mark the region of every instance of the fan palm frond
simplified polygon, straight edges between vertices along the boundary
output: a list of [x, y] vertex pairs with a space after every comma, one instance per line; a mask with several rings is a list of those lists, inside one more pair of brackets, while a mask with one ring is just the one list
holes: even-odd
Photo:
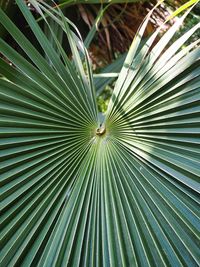
[[[1, 22], [27, 55], [28, 59], [24, 58], [2, 40], [0, 40], [0, 51], [13, 65], [8, 64], [0, 58], [0, 91], [1, 201], [2, 212], [1, 221], [1, 266], [8, 266], [160, 266], [198, 266], [200, 252], [199, 248], [200, 212], [199, 208], [200, 174], [200, 53], [199, 40], [181, 49], [183, 45], [200, 27], [200, 23], [186, 33], [170, 46], [168, 44], [180, 25], [180, 21], [176, 22], [152, 49], [153, 42], [159, 33], [159, 29], [140, 47], [141, 40], [152, 11], [141, 26], [132, 44], [119, 75], [105, 116], [98, 114], [94, 84], [88, 55], [81, 38], [75, 27], [59, 10], [48, 7], [44, 2], [30, 1], [44, 18], [45, 11], [59, 24], [68, 37], [73, 56], [73, 62], [67, 57], [53, 31], [51, 33], [57, 47], [52, 46], [23, 1], [17, 0], [17, 4], [37, 39], [45, 55], [38, 52], [33, 45], [0, 9]], [[83, 55], [86, 61], [86, 74], [82, 59]], [[46, 20], [47, 26], [51, 28]]]

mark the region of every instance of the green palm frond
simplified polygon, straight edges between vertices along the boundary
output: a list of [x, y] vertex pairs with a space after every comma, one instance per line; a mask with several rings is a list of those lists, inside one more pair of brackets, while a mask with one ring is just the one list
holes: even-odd
[[[148, 15], [135, 38], [118, 77], [107, 112], [104, 117], [98, 114], [94, 85], [88, 54], [74, 25], [58, 11], [34, 0], [30, 1], [43, 17], [46, 11], [62, 28], [68, 38], [73, 56], [72, 61], [67, 57], [51, 27], [46, 20], [54, 41], [53, 46], [38, 25], [23, 0], [16, 0], [18, 5], [37, 39], [44, 53], [39, 53], [31, 43], [0, 9], [1, 23], [26, 53], [26, 59], [19, 54], [4, 41], [0, 39], [0, 51], [12, 64], [0, 59], [0, 103], [1, 211], [1, 266], [112, 266], [198, 266], [200, 261], [200, 212], [199, 208], [200, 176], [200, 53], [199, 40], [182, 48], [185, 43], [200, 27], [200, 23], [186, 33], [173, 44], [168, 46], [181, 21], [177, 21], [163, 36], [157, 44], [152, 48], [159, 29], [141, 46], [141, 39], [151, 14]], [[82, 62], [84, 56], [87, 71]]]

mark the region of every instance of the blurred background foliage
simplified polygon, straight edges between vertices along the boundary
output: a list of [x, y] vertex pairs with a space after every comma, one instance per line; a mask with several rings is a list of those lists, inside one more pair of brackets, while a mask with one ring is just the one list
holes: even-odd
[[[100, 10], [107, 6], [107, 8], [98, 27], [98, 30], [89, 47], [89, 51], [93, 66], [94, 72], [99, 73], [104, 68], [114, 62], [127, 51], [136, 32], [139, 26], [148, 12], [157, 2], [156, 0], [111, 0], [58, 0], [53, 2], [49, 1], [53, 5], [59, 5], [67, 17], [74, 22], [84, 38], [85, 38], [95, 22]], [[188, 1], [186, 0], [167, 0], [155, 11], [146, 31], [145, 36], [147, 36], [153, 32], [155, 28], [161, 25], [170, 14], [176, 9]], [[29, 30], [24, 19], [13, 0], [0, 0], [0, 6], [9, 16], [22, 31], [35, 45], [39, 50], [39, 45]], [[186, 31], [194, 25], [200, 20], [200, 3], [198, 3], [187, 18], [174, 38], [173, 41], [182, 35]], [[102, 87], [98, 94], [98, 104], [100, 112], [105, 112], [112, 92], [113, 84], [115, 79], [111, 79], [112, 82], [108, 85]], [[0, 37], [4, 38], [9, 43], [17, 50], [23, 53], [18, 46], [2, 27], [0, 29]], [[67, 53], [70, 51], [65, 37], [63, 37], [63, 46]], [[191, 42], [200, 37], [200, 32], [198, 32], [189, 40]], [[34, 8], [29, 6], [35, 16], [39, 18], [39, 16]], [[121, 65], [115, 65], [115, 71], [119, 71]], [[40, 20], [41, 27], [43, 27], [43, 22]], [[167, 30], [168, 25], [166, 25]]]

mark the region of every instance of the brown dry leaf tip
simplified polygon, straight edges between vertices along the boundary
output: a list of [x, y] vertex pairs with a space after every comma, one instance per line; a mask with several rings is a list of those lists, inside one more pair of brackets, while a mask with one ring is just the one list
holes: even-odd
[[96, 135], [102, 136], [100, 135], [102, 135], [106, 132], [106, 128], [105, 125], [100, 125], [100, 127], [96, 129]]

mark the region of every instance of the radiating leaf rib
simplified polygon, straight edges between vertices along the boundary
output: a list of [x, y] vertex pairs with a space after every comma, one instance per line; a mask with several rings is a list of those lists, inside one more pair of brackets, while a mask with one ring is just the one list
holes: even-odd
[[[90, 66], [88, 53], [84, 47], [84, 45], [81, 37], [79, 33], [78, 32], [79, 35], [78, 41], [76, 41], [77, 38], [75, 34], [71, 31], [69, 26], [68, 24], [69, 20], [66, 20], [66, 19], [60, 11], [60, 10], [56, 11], [55, 9], [51, 9], [53, 13], [54, 12], [61, 17], [63, 24], [62, 29], [66, 32], [72, 52], [77, 69], [79, 73], [79, 77], [82, 82], [83, 86], [83, 87], [91, 96], [91, 100], [93, 107], [93, 109], [91, 109], [91, 112], [97, 108], [96, 105], [95, 100], [93, 80], [91, 67]], [[81, 45], [81, 49], [85, 56], [87, 69], [89, 78], [87, 82], [84, 70], [80, 55], [79, 55], [77, 47], [79, 45]], [[39, 6], [37, 2], [32, 0], [32, 3], [34, 6], [39, 12], [43, 17], [46, 20], [40, 8], [40, 7], [43, 9], [52, 16], [52, 13], [47, 10], [43, 5]], [[78, 31], [76, 27], [71, 23], [70, 23], [76, 31], [77, 33]], [[43, 41], [43, 45], [47, 45], [44, 43]], [[50, 53], [50, 56], [52, 56], [52, 53]], [[88, 105], [89, 107], [90, 109], [90, 105]]]
[[[198, 72], [199, 57], [200, 49], [196, 47], [196, 49], [182, 59], [175, 65], [173, 67], [171, 66], [168, 68], [166, 65], [166, 70], [161, 71], [161, 75], [159, 77], [159, 74], [153, 83], [151, 80], [149, 81], [150, 85], [147, 83], [144, 87], [140, 87], [137, 91], [133, 89], [132, 97], [134, 97], [134, 107], [132, 104], [132, 98], [129, 98], [127, 102], [127, 106], [129, 106], [134, 110], [135, 106], [139, 106], [146, 99], [151, 95], [159, 90], [171, 81], [171, 80], [179, 75], [197, 61], [197, 70]], [[128, 107], [126, 110], [126, 106], [124, 103], [123, 107], [124, 111], [129, 112]], [[136, 87], [135, 83], [133, 86]], [[169, 70], [168, 72], [166, 71]], [[145, 94], [144, 92], [145, 89]]]
[[[66, 81], [66, 72], [63, 65], [62, 71], [58, 69], [60, 75], [55, 78], [55, 73], [48, 65], [42, 57], [25, 37], [21, 33], [11, 21], [9, 25], [5, 25], [16, 40], [30, 57], [32, 61], [37, 59], [36, 64], [37, 66], [41, 66], [40, 69], [45, 73], [47, 77], [51, 77], [51, 83], [54, 79], [54, 83], [58, 86], [59, 90], [63, 96], [63, 98], [66, 98], [66, 94], [64, 94], [68, 92], [71, 96], [74, 95], [74, 101], [77, 97], [79, 99], [76, 105], [80, 105], [79, 109], [84, 105], [86, 110], [89, 108], [90, 110], [90, 106], [84, 104], [87, 98], [87, 96], [83, 102], [81, 107], [80, 103], [80, 99], [83, 99], [84, 95], [80, 91], [76, 84], [79, 83], [79, 79], [77, 79], [75, 86], [69, 82], [73, 79], [68, 75], [68, 79]], [[19, 60], [19, 55], [17, 62], [13, 61], [13, 57], [18, 55], [10, 49], [8, 45], [2, 52], [17, 66], [25, 60], [20, 57], [20, 63]], [[40, 36], [42, 33], [38, 25], [36, 26], [33, 19], [31, 20], [32, 15], [27, 17], [28, 21], [33, 24], [33, 29], [36, 29], [36, 35], [39, 29], [39, 41], [42, 41], [42, 45], [46, 46], [47, 40], [44, 39], [45, 35]], [[51, 58], [51, 62], [54, 59], [56, 66], [61, 67], [63, 62], [57, 62], [58, 57], [52, 49], [49, 44], [47, 51], [47, 47], [43, 47], [44, 50], [48, 52], [50, 48], [49, 54], [52, 56], [53, 53], [53, 58]], [[30, 72], [29, 76], [33, 77], [34, 73]], [[65, 82], [61, 81], [60, 74], [63, 80], [63, 77]], [[23, 8], [22, 1], [19, 1]], [[73, 86], [74, 88], [73, 93], [72, 90]], [[25, 6], [24, 8], [25, 12], [26, 10]], [[4, 22], [5, 18], [2, 22]], [[27, 70], [27, 66], [26, 68], [25, 70]], [[33, 67], [32, 70], [33, 72]], [[75, 109], [75, 104], [74, 107]], [[83, 111], [84, 113], [84, 108]], [[79, 85], [80, 88], [80, 84]]]
[[[141, 169], [144, 169], [140, 167], [139, 169], [143, 170]], [[147, 188], [149, 187], [145, 187], [143, 188]], [[159, 186], [159, 190], [160, 192], [160, 188]], [[147, 175], [146, 177], [148, 177]], [[128, 159], [128, 158], [127, 157], [127, 159]], [[137, 177], [137, 176], [136, 175], [136, 177]], [[139, 178], [139, 177], [138, 176], [138, 178]], [[140, 180], [141, 180], [141, 179], [140, 178]], [[160, 202], [159, 201], [159, 203], [160, 203]], [[163, 208], [163, 210], [164, 210], [164, 209]], [[198, 250], [197, 249], [197, 251], [198, 251]], [[173, 258], [174, 260], [174, 257]]]
[[[20, 64], [20, 69], [22, 66], [22, 70], [28, 72], [27, 74], [29, 77], [36, 78], [36, 82], [48, 89], [50, 94], [52, 90], [53, 91], [54, 99], [56, 99], [63, 105], [65, 109], [70, 108], [71, 110], [71, 114], [73, 114], [73, 110], [77, 108], [77, 114], [78, 114], [80, 110], [87, 116], [89, 115], [85, 112], [87, 105], [85, 105], [85, 110], [81, 104], [80, 98], [77, 99], [80, 99], [76, 102], [80, 104], [75, 105], [76, 101], [74, 103], [70, 100], [70, 96], [65, 94], [63, 90], [57, 89], [59, 88], [63, 88], [63, 83], [61, 84], [57, 83], [57, 79], [55, 80], [56, 86], [56, 87], [50, 83], [46, 79], [44, 76], [39, 75], [39, 71], [37, 70], [32, 66], [24, 59], [20, 56], [14, 51], [9, 48], [9, 46], [5, 47], [10, 49], [13, 55], [9, 56], [9, 51], [6, 49], [5, 55], [8, 56], [9, 59], [13, 61], [13, 63], [19, 66]], [[14, 56], [18, 56], [17, 61], [14, 60]], [[2, 47], [3, 48], [5, 43], [4, 43]], [[76, 98], [75, 96], [74, 101]], [[30, 73], [29, 71], [30, 68]]]
[[[126, 78], [123, 86], [120, 90], [120, 94], [118, 89], [114, 96], [116, 100], [115, 101], [117, 102], [115, 106], [120, 105], [118, 104], [124, 105], [124, 101], [130, 97], [130, 95], [128, 87], [131, 88], [131, 92], [135, 92], [134, 91], [136, 87], [140, 83], [142, 79], [146, 80], [152, 78], [152, 76], [148, 77], [148, 74], [152, 75], [152, 71], [151, 68], [152, 68], [155, 61], [157, 59], [164, 48], [168, 43], [180, 25], [179, 21], [178, 21], [166, 32], [161, 41], [158, 42], [152, 50], [152, 52], [148, 55], [146, 59], [143, 59], [150, 48], [152, 43], [159, 32], [159, 29], [152, 35], [144, 46], [135, 58], [131, 64], [132, 64], [132, 66], [129, 70], [129, 72]], [[184, 56], [184, 52], [180, 52], [178, 55], [174, 57], [178, 62], [179, 58], [179, 54], [180, 54], [180, 59], [182, 55], [183, 56]], [[173, 47], [173, 52], [174, 54], [177, 48], [177, 51], [179, 47], [177, 42]], [[130, 86], [129, 87], [130, 83], [134, 80], [134, 84], [135, 88]], [[194, 29], [194, 31], [198, 29], [200, 29], [198, 23]], [[197, 44], [191, 44], [191, 48], [189, 46], [188, 50], [191, 49], [193, 45], [193, 47], [198, 44], [197, 40]], [[168, 67], [166, 66], [165, 68], [161, 69], [164, 73]], [[191, 33], [192, 32], [188, 32], [187, 37], [188, 39]], [[180, 19], [183, 21], [185, 17], [185, 15]], [[140, 86], [144, 86], [143, 82]], [[119, 98], [118, 94], [122, 95]], [[176, 62], [175, 60], [173, 64], [177, 63]], [[186, 48], [186, 53], [188, 52]], [[161, 57], [160, 61], [161, 59], [162, 61], [162, 55]], [[170, 54], [169, 52], [169, 56], [170, 58]], [[143, 65], [142, 67], [140, 66]]]

